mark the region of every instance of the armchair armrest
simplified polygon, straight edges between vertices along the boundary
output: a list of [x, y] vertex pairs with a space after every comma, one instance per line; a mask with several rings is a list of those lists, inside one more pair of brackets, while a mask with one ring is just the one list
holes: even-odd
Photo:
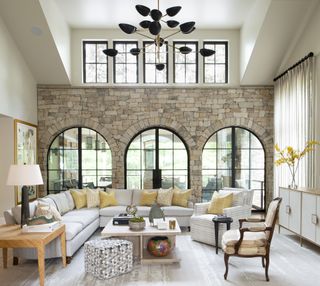
[[210, 204], [210, 202], [207, 202], [203, 203], [195, 203], [194, 206], [194, 215], [197, 215], [195, 216], [206, 214], [209, 206]]
[[256, 223], [263, 222], [266, 220], [264, 219], [259, 217], [255, 217], [254, 216], [250, 217], [244, 218], [239, 219], [239, 227], [241, 228], [243, 223], [245, 222], [250, 223]]

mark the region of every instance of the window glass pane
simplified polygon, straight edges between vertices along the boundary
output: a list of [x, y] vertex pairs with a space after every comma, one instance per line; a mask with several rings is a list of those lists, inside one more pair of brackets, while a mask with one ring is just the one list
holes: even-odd
[[58, 149], [54, 149], [49, 151], [48, 168], [50, 170], [55, 169], [53, 170], [57, 170], [63, 168], [63, 164], [62, 159], [61, 161], [63, 155], [63, 151]]
[[115, 75], [115, 79], [116, 83], [125, 83], [126, 81], [126, 66], [123, 64], [117, 64], [116, 66]]
[[235, 129], [236, 143], [236, 147], [239, 148], [249, 148], [249, 137], [250, 133], [246, 130], [242, 128], [237, 128]]
[[188, 158], [187, 151], [185, 150], [174, 150], [174, 169], [187, 169], [188, 167]]
[[216, 150], [214, 149], [204, 149], [202, 155], [202, 168], [205, 169], [215, 169], [217, 168], [216, 163]]
[[173, 133], [167, 130], [161, 129], [159, 131], [159, 148], [162, 149], [172, 149], [173, 147]]
[[241, 188], [250, 189], [249, 178], [249, 170], [236, 170], [235, 173], [235, 187], [237, 188]]
[[78, 169], [78, 150], [64, 150], [64, 169]]
[[144, 171], [140, 173], [142, 174], [142, 176], [143, 188], [146, 189], [152, 189], [153, 187], [153, 172], [151, 171]]
[[51, 149], [62, 149], [64, 145], [64, 141], [63, 134], [62, 132], [60, 135], [56, 137], [56, 138], [51, 145]]
[[107, 63], [107, 57], [103, 52], [104, 49], [107, 49], [107, 45], [105, 44], [97, 44], [97, 62], [100, 63]]
[[221, 130], [217, 133], [218, 135], [218, 148], [232, 148], [232, 129], [230, 128], [226, 128]]
[[96, 61], [96, 46], [95, 44], [91, 44], [87, 43], [86, 45], [85, 43], [85, 51], [86, 57], [85, 59], [86, 63], [95, 63]]
[[98, 171], [98, 176], [97, 181], [98, 187], [106, 187], [111, 188], [112, 186], [112, 172], [110, 171]]
[[141, 135], [142, 145], [142, 149], [155, 149], [155, 139], [156, 141], [155, 134], [155, 129], [151, 129], [151, 130], [144, 131]]
[[127, 64], [127, 83], [137, 83], [137, 65], [135, 64]]
[[97, 164], [98, 162], [97, 168], [100, 169], [112, 169], [112, 164], [111, 151], [109, 150], [100, 150], [98, 151], [97, 152], [98, 157]]
[[96, 170], [83, 170], [82, 173], [82, 177], [83, 187], [94, 188], [97, 186], [97, 174]]
[[257, 137], [255, 135], [251, 134], [250, 133], [251, 137], [250, 135], [251, 144], [251, 148], [259, 148], [263, 149], [263, 147], [261, 143]]
[[141, 172], [139, 171], [127, 171], [127, 188], [130, 189], [141, 189]]
[[161, 71], [156, 70], [156, 83], [167, 83], [167, 68], [165, 65], [165, 68]]
[[142, 150], [141, 152], [142, 158], [142, 169], [155, 169], [155, 150], [152, 150], [148, 149], [146, 150]]
[[225, 67], [226, 69], [225, 65], [216, 65], [216, 83], [224, 83], [226, 82], [225, 75]]
[[193, 51], [191, 52], [190, 53], [186, 55], [186, 62], [189, 63], [196, 63], [197, 56], [196, 49], [196, 45], [192, 44], [185, 45], [188, 47]]
[[215, 81], [215, 77], [214, 79], [215, 73], [215, 65], [209, 64], [211, 65], [207, 64], [204, 67], [204, 73], [205, 79], [205, 83], [214, 83]]
[[85, 169], [96, 169], [97, 167], [96, 151], [94, 150], [82, 150], [82, 168]]
[[172, 150], [159, 150], [159, 168], [162, 169], [173, 169], [173, 154]]
[[175, 82], [178, 83], [185, 83], [185, 70], [186, 68], [184, 64], [175, 64]]
[[97, 64], [97, 82], [104, 83], [102, 82], [107, 82], [107, 65], [105, 64]]
[[78, 130], [77, 128], [73, 128], [73, 129], [66, 130], [64, 133], [64, 148], [67, 149], [78, 149]]
[[176, 51], [175, 54], [175, 63], [185, 63], [186, 61], [186, 56], [181, 53], [178, 51]]
[[96, 82], [96, 65], [94, 64], [87, 64], [85, 65], [86, 69], [86, 83], [92, 83]]
[[145, 82], [148, 83], [155, 83], [155, 65], [153, 64], [146, 64], [145, 67]]
[[67, 189], [72, 188], [73, 188], [77, 187], [79, 179], [78, 174], [78, 170], [65, 170], [63, 176], [64, 174], [64, 185]]
[[206, 144], [204, 148], [217, 148], [217, 135], [216, 133], [210, 137]]
[[185, 149], [185, 145], [184, 144], [178, 136], [174, 134], [174, 148], [177, 149]]
[[264, 151], [262, 150], [251, 150], [251, 168], [254, 169], [264, 169]]
[[221, 186], [222, 188], [227, 187], [232, 187], [232, 170], [217, 170], [217, 176], [221, 181]]
[[216, 63], [226, 63], [226, 59], [225, 55], [226, 57], [225, 50], [225, 45], [217, 44], [215, 47], [215, 51], [216, 51], [215, 55], [216, 59]]
[[197, 70], [197, 66], [195, 65], [188, 65], [190, 64], [186, 65], [186, 83], [196, 83], [197, 81], [197, 76], [196, 72]]
[[140, 161], [141, 151], [139, 150], [128, 150], [127, 155], [127, 169], [141, 169], [141, 165]]
[[250, 167], [249, 164], [249, 150], [239, 149], [236, 150], [235, 164], [235, 168], [238, 169], [248, 169]]
[[48, 182], [48, 186], [49, 190], [54, 190], [59, 191], [63, 190], [63, 172], [61, 171], [48, 171], [48, 175], [49, 179]]
[[104, 138], [99, 134], [97, 134], [97, 149], [110, 149], [108, 144]]
[[92, 150], [96, 149], [96, 132], [90, 129], [84, 128], [82, 128], [82, 144], [81, 148], [84, 149]]
[[218, 168], [221, 169], [230, 169], [232, 166], [232, 149], [222, 149], [218, 151]]
[[141, 135], [138, 135], [131, 143], [129, 149], [141, 149], [140, 143], [141, 139]]

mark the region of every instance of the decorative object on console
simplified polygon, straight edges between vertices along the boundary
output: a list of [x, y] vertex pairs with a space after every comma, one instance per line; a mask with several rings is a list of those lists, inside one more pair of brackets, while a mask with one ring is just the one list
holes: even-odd
[[135, 216], [130, 215], [126, 213], [122, 213], [114, 217], [113, 218], [113, 225], [129, 225], [129, 220]]
[[30, 215], [29, 202], [29, 194], [30, 186], [40, 185], [44, 183], [43, 182], [39, 165], [11, 165], [9, 171], [7, 181], [7, 185], [12, 186], [22, 186], [22, 190], [21, 213], [21, 227], [26, 224], [28, 219]]
[[149, 221], [152, 226], [154, 223], [154, 219], [158, 218], [162, 218], [164, 222], [165, 218], [165, 216], [163, 211], [160, 207], [159, 204], [155, 203], [156, 204], [153, 204], [150, 210], [149, 215]]
[[165, 236], [156, 236], [158, 237], [153, 237], [149, 239], [147, 246], [147, 249], [150, 254], [157, 257], [163, 257], [168, 255], [171, 251], [172, 246], [169, 238]]
[[285, 164], [288, 166], [292, 177], [291, 178], [291, 183], [288, 187], [292, 189], [296, 189], [297, 185], [295, 180], [295, 176], [299, 166], [300, 160], [309, 152], [314, 150], [315, 149], [311, 146], [320, 145], [320, 142], [312, 140], [313, 141], [307, 141], [305, 146], [303, 150], [301, 151], [294, 149], [290, 146], [288, 146], [281, 150], [277, 143], [276, 145], [275, 143], [276, 157], [279, 158], [275, 161], [275, 165], [278, 166]]
[[[162, 13], [160, 10], [160, 1], [158, 0], [157, 9], [151, 9], [145, 6], [141, 5], [136, 5], [136, 9], [139, 14], [145, 17], [150, 16], [153, 21], [145, 20], [139, 23], [144, 33], [147, 29], [151, 35], [147, 35], [143, 33], [134, 26], [129, 24], [121, 23], [120, 22], [119, 26], [122, 31], [127, 34], [131, 34], [135, 33], [149, 39], [153, 40], [152, 46], [154, 44], [157, 52], [156, 63], [156, 70], [161, 71], [165, 68], [165, 64], [160, 62], [160, 49], [163, 45], [167, 45], [171, 46], [165, 41], [170, 37], [179, 33], [188, 34], [192, 33], [195, 29], [195, 22], [191, 21], [180, 24], [178, 21], [172, 19], [167, 21], [164, 20], [165, 17], [173, 17], [178, 14], [182, 7], [180, 6], [176, 6], [166, 9], [166, 13]], [[173, 30], [173, 33], [163, 36], [160, 35], [161, 29], [161, 22], [166, 23], [169, 28], [173, 29], [179, 26], [178, 29]], [[210, 55], [216, 54], [214, 50], [202, 48], [199, 52], [203, 57], [212, 56]], [[115, 49], [106, 49], [102, 51], [108, 56], [115, 57], [119, 52]], [[176, 49], [182, 54], [185, 55], [191, 53], [192, 49], [188, 47], [184, 46]], [[142, 49], [138, 48], [134, 48], [130, 50], [130, 54], [137, 56], [141, 53], [139, 52], [145, 53], [145, 47]]]

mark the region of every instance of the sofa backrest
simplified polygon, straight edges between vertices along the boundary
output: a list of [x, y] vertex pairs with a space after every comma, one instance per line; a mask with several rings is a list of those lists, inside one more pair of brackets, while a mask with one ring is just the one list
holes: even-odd
[[107, 193], [108, 192], [114, 191], [115, 193], [115, 197], [118, 203], [118, 205], [124, 206], [131, 205], [132, 203], [132, 189], [107, 189]]
[[223, 195], [232, 192], [233, 194], [233, 202], [232, 206], [244, 206], [244, 205], [248, 206], [252, 206], [253, 196], [253, 190], [251, 190], [240, 188], [224, 188], [220, 190], [219, 189], [219, 193]]

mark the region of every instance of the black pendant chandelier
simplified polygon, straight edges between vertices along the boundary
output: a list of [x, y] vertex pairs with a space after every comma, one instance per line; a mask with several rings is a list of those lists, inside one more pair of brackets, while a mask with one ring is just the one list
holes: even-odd
[[[153, 40], [153, 43], [150, 45], [155, 45], [157, 49], [156, 51], [157, 55], [156, 69], [160, 71], [165, 68], [165, 64], [160, 62], [160, 47], [164, 44], [168, 44], [164, 42], [168, 38], [179, 33], [186, 34], [192, 33], [195, 29], [195, 22], [191, 21], [180, 24], [179, 22], [173, 19], [165, 20], [166, 17], [173, 17], [178, 14], [182, 7], [180, 6], [176, 6], [166, 9], [166, 13], [162, 13], [159, 8], [160, 5], [158, 0], [158, 5], [157, 9], [151, 9], [145, 6], [141, 5], [136, 5], [136, 9], [139, 14], [145, 17], [151, 17], [151, 19], [141, 21], [139, 24], [142, 29], [138, 29], [138, 28], [132, 25], [124, 23], [119, 24], [120, 29], [127, 34], [133, 34], [135, 33], [142, 36]], [[207, 57], [216, 54], [214, 50], [202, 48], [199, 52], [203, 57]], [[145, 53], [146, 46], [143, 48], [134, 48], [130, 50], [130, 54], [137, 56], [141, 53]], [[165, 36], [160, 35], [163, 23], [164, 25], [165, 23], [167, 27], [173, 30], [173, 32]], [[102, 52], [108, 56], [113, 57], [117, 56], [118, 52], [116, 49], [106, 49]], [[180, 53], [185, 55], [191, 53], [192, 49], [186, 46], [182, 46], [184, 47], [176, 48]], [[144, 33], [148, 31], [150, 35]], [[168, 46], [172, 47], [171, 45]]]

